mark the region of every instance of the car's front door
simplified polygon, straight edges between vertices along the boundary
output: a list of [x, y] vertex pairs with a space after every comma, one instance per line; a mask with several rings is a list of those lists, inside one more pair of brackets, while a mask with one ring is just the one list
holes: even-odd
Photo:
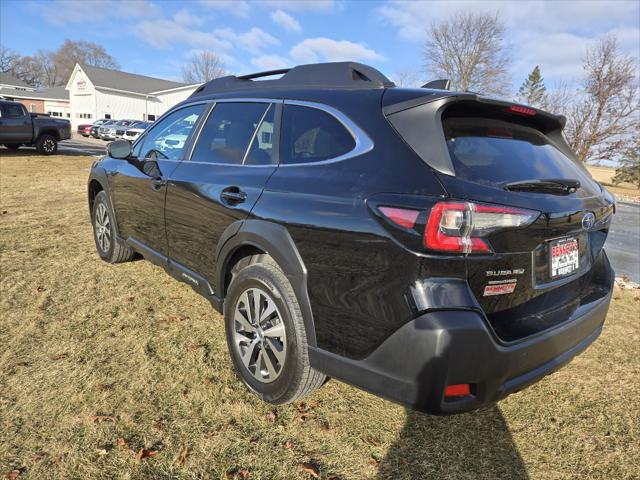
[[32, 122], [29, 114], [24, 106], [16, 103], [3, 103], [0, 107], [0, 143], [29, 143], [32, 139]]
[[205, 102], [180, 108], [168, 114], [156, 124], [134, 145], [132, 157], [128, 160], [111, 161], [105, 162], [120, 236], [126, 240], [133, 241], [140, 248], [150, 249], [161, 256], [167, 256], [167, 246], [164, 213], [167, 179], [183, 158], [190, 137], [202, 114], [208, 106]]
[[246, 218], [261, 194], [266, 182], [277, 167], [277, 134], [274, 129], [280, 109], [280, 103], [262, 102], [254, 100], [245, 102], [217, 102], [197, 137], [191, 158], [185, 159], [172, 173], [169, 180], [165, 212], [170, 261], [197, 273], [215, 288], [216, 248], [223, 231], [232, 223]]

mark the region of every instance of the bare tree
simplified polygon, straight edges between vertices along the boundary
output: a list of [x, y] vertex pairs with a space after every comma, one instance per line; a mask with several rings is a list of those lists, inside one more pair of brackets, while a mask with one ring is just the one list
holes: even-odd
[[481, 93], [501, 94], [507, 91], [509, 84], [507, 69], [509, 60], [504, 43], [505, 26], [497, 15], [466, 13], [457, 13], [440, 23], [433, 23], [429, 30], [429, 38], [425, 43], [423, 53], [426, 71], [434, 78], [450, 78], [453, 89], [465, 91], [477, 91]]
[[19, 60], [20, 56], [17, 52], [1, 45], [0, 46], [0, 73], [3, 73], [12, 71], [15, 63]]
[[616, 159], [624, 153], [635, 127], [639, 121], [640, 106], [638, 96], [638, 82], [636, 76], [636, 66], [633, 58], [619, 53], [615, 36], [609, 36], [601, 40], [595, 47], [588, 49], [583, 64], [586, 75], [581, 96], [572, 106], [567, 113], [567, 125], [565, 129], [570, 145], [582, 161]]
[[202, 83], [227, 75], [224, 64], [220, 58], [215, 52], [209, 51], [203, 51], [192, 56], [189, 61], [181, 66], [183, 81], [187, 83]]
[[569, 110], [570, 109], [575, 96], [575, 91], [572, 91], [565, 82], [559, 82], [548, 89], [541, 105], [540, 108], [549, 112], [559, 115], [566, 115]]
[[420, 78], [418, 71], [410, 68], [405, 68], [397, 71], [392, 77], [395, 84], [399, 87], [420, 87], [421, 83]]
[[119, 64], [103, 47], [92, 42], [76, 41], [66, 40], [60, 48], [55, 51], [39, 50], [34, 56], [21, 56], [16, 53], [17, 59], [13, 63], [11, 70], [17, 77], [34, 87], [51, 87], [65, 85], [77, 63], [93, 66], [109, 68], [119, 68]]
[[22, 56], [14, 63], [12, 71], [15, 76], [31, 86], [37, 88], [47, 86], [44, 80], [45, 75], [44, 75], [42, 66], [35, 56]]
[[93, 42], [65, 40], [62, 46], [52, 54], [51, 62], [56, 65], [56, 74], [58, 78], [54, 85], [62, 85], [67, 82], [77, 62], [78, 63], [98, 67], [116, 69], [121, 68], [116, 59], [109, 54], [104, 47]]

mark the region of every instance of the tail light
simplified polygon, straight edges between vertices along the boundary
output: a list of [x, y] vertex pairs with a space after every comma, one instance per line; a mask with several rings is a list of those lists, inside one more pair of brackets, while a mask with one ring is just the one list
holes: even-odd
[[439, 202], [432, 209], [427, 224], [424, 237], [424, 245], [431, 250], [456, 253], [491, 253], [491, 248], [483, 237], [499, 229], [523, 227], [533, 222], [539, 216], [538, 212], [508, 207], [483, 205], [470, 202]]
[[416, 210], [406, 209], [402, 208], [386, 207], [379, 207], [380, 212], [384, 214], [390, 221], [399, 226], [406, 228], [413, 228], [420, 212]]

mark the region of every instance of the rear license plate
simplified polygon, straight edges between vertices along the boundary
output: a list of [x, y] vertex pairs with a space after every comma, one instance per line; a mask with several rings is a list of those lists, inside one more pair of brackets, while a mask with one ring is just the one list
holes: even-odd
[[552, 279], [565, 276], [571, 274], [579, 269], [579, 256], [578, 239], [574, 237], [570, 237], [552, 241], [549, 243], [550, 258], [550, 275]]

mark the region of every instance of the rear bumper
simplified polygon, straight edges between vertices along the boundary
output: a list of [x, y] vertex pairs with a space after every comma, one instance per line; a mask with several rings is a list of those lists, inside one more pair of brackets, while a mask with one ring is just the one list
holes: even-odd
[[[364, 360], [353, 360], [313, 347], [309, 351], [312, 366], [326, 374], [416, 410], [434, 414], [451, 414], [472, 410], [499, 400], [532, 384], [564, 365], [594, 342], [600, 334], [609, 306], [611, 295], [611, 289], [607, 295], [591, 303], [581, 305], [567, 321], [557, 327], [516, 343], [506, 344], [500, 342], [490, 330], [482, 316], [474, 311], [440, 311], [423, 314], [399, 329]], [[472, 395], [450, 401], [443, 398], [446, 386], [467, 383], [472, 385]], [[613, 273], [609, 268], [611, 279], [613, 284]]]

